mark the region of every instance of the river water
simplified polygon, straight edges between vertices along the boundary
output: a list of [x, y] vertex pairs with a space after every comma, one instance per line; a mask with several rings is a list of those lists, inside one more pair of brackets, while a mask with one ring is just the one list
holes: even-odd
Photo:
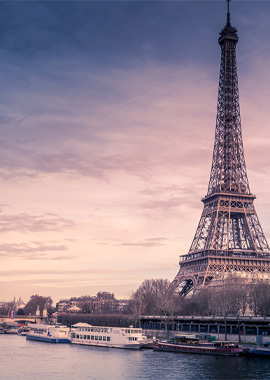
[[120, 349], [81, 346], [68, 344], [57, 344], [29, 341], [23, 336], [1, 334], [0, 339], [0, 379], [39, 380], [78, 380], [90, 379], [96, 380], [199, 380], [270, 380], [270, 359], [264, 359], [237, 357], [223, 357], [203, 355], [169, 353], [165, 352], [155, 352], [151, 350], [144, 350], [136, 351]]

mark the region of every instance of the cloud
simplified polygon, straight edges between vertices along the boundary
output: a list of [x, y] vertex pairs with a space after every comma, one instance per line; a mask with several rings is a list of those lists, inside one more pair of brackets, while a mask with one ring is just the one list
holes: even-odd
[[71, 220], [65, 219], [51, 213], [48, 213], [41, 216], [37, 216], [31, 215], [24, 213], [14, 215], [7, 215], [0, 214], [0, 232], [16, 231], [25, 232], [32, 232], [55, 231], [64, 231], [62, 230], [73, 228], [76, 224]]
[[[34, 270], [25, 269], [23, 270], [18, 269], [12, 270], [0, 270], [0, 277], [12, 277], [42, 276], [42, 275], [60, 277], [65, 277], [72, 278], [72, 276], [76, 275], [89, 277], [90, 276], [98, 276], [101, 274], [105, 276], [109, 274], [116, 275], [127, 275], [127, 269], [102, 269], [98, 268], [90, 269], [68, 269], [64, 271], [60, 269], [40, 269], [38, 268]], [[159, 266], [155, 265], [150, 267], [149, 266], [141, 268], [129, 268], [128, 272], [132, 275], [140, 273], [148, 273], [162, 270], [163, 269], [174, 269], [175, 265], [168, 263], [164, 266]]]
[[143, 167], [143, 157], [135, 157], [118, 154], [110, 156], [88, 157], [77, 155], [73, 153], [53, 154], [37, 154], [34, 152], [19, 150], [17, 157], [2, 163], [0, 173], [0, 177], [6, 180], [16, 180], [24, 178], [35, 178], [47, 174], [61, 174], [70, 177], [89, 177], [104, 181], [108, 181], [114, 172], [122, 172], [144, 178], [146, 178], [151, 168], [151, 163], [148, 163], [147, 167]]
[[[183, 37], [186, 33], [186, 23], [189, 19], [189, 38], [203, 41], [203, 37], [208, 36], [210, 28], [206, 28], [204, 24], [197, 22], [202, 18], [208, 26], [213, 19], [211, 13], [203, 1], [196, 2], [196, 10], [183, 2], [138, 2], [130, 1], [122, 3], [114, 2], [68, 1], [64, 3], [60, 1], [33, 1], [30, 8], [27, 1], [16, 2], [3, 2], [0, 20], [1, 28], [1, 44], [3, 50], [13, 54], [19, 61], [40, 58], [45, 59], [53, 54], [63, 60], [68, 56], [85, 55], [90, 62], [97, 62], [101, 65], [119, 63], [128, 57], [139, 57], [145, 61], [148, 57], [160, 60], [183, 60], [187, 61], [190, 56], [197, 56], [191, 44]], [[175, 40], [180, 41], [183, 48], [175, 49]], [[212, 7], [212, 11], [221, 9], [219, 5], [214, 3]], [[169, 39], [168, 36], [175, 36]]]
[[50, 254], [53, 252], [62, 251], [66, 251], [67, 247], [63, 245], [47, 245], [43, 243], [38, 243], [33, 242], [33, 243], [9, 244], [0, 244], [0, 257], [7, 258], [20, 258], [26, 260], [67, 260], [74, 259], [74, 257], [68, 256], [55, 256], [51, 257]]
[[174, 210], [180, 209], [182, 213], [187, 209], [201, 209], [202, 207], [200, 200], [204, 195], [207, 191], [207, 183], [205, 180], [205, 184], [196, 184], [192, 183], [192, 178], [187, 178], [186, 176], [185, 180], [191, 183], [185, 183], [181, 185], [174, 185], [176, 184], [155, 186], [151, 188], [147, 188], [141, 191], [141, 194], [149, 198], [144, 202], [137, 205], [137, 206], [143, 209], [148, 209], [153, 211], [157, 210], [158, 213], [160, 209], [161, 210], [166, 211], [170, 213]]
[[149, 247], [155, 247], [167, 245], [166, 244], [167, 239], [165, 238], [148, 238], [143, 241], [135, 242], [125, 242], [117, 245], [122, 246], [134, 246]]
[[184, 205], [185, 203], [185, 199], [183, 198], [172, 198], [168, 200], [161, 200], [157, 201], [153, 200], [140, 205], [141, 207], [149, 209], [163, 209], [178, 208]]
[[15, 120], [11, 117], [7, 115], [0, 114], [0, 125], [6, 125], [14, 121]]
[[[211, 158], [212, 144], [209, 144], [209, 128], [206, 121], [197, 126], [197, 118], [205, 114], [208, 119], [213, 117], [212, 136], [214, 128], [214, 112], [208, 112], [211, 98], [202, 96], [191, 84], [196, 84], [201, 88], [212, 86], [212, 80], [194, 66], [187, 68], [179, 68], [173, 65], [158, 66], [152, 63], [147, 65], [142, 72], [142, 67], [113, 70], [105, 70], [102, 74], [105, 85], [102, 92], [109, 93], [102, 101], [97, 102], [95, 91], [91, 86], [94, 75], [86, 72], [84, 81], [89, 83], [91, 90], [79, 89], [81, 82], [71, 85], [71, 96], [68, 92], [64, 99], [59, 92], [64, 90], [60, 87], [53, 96], [42, 80], [36, 88], [29, 89], [29, 94], [23, 89], [25, 103], [36, 104], [39, 108], [32, 107], [27, 112], [25, 108], [15, 117], [22, 122], [13, 122], [9, 127], [3, 128], [2, 141], [2, 149], [0, 153], [1, 166], [0, 175], [3, 179], [10, 180], [28, 178], [33, 179], [43, 175], [63, 175], [71, 177], [90, 177], [98, 180], [107, 181], [120, 172], [147, 180], [165, 170], [172, 171], [184, 169], [186, 173], [189, 167], [198, 171], [201, 165]], [[52, 103], [57, 110], [57, 115], [50, 109], [40, 110], [38, 105]], [[16, 100], [12, 94], [12, 109], [21, 106], [21, 97]], [[190, 101], [196, 102], [200, 105], [195, 112], [190, 113]], [[79, 91], [79, 96], [74, 105], [73, 92]], [[66, 110], [72, 114], [69, 118]], [[197, 130], [197, 139], [193, 138]], [[33, 112], [38, 114], [33, 117]], [[187, 81], [187, 77], [193, 78]], [[23, 90], [18, 88], [19, 93]]]

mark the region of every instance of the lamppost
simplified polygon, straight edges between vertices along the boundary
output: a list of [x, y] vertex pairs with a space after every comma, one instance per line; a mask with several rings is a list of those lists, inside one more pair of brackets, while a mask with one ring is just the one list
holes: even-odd
[[238, 340], [240, 344], [241, 342], [240, 327], [239, 315], [237, 316], [238, 320]]
[[227, 341], [227, 317], [226, 315], [224, 319], [225, 323], [225, 341]]

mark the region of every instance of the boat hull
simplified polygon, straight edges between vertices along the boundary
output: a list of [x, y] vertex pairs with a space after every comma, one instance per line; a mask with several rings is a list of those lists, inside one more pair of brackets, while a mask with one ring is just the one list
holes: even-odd
[[26, 337], [27, 340], [31, 340], [44, 342], [51, 343], [70, 343], [70, 340], [65, 338], [50, 337], [33, 335], [29, 334], [27, 334]]
[[153, 349], [156, 351], [163, 351], [181, 353], [202, 354], [213, 355], [234, 356], [238, 356], [243, 354], [243, 350], [241, 347], [233, 348], [217, 348], [209, 346], [202, 346], [198, 345], [198, 346], [174, 344], [160, 343], [158, 342], [153, 345]]
[[267, 358], [270, 359], [270, 350], [268, 349], [259, 348], [256, 348], [252, 349], [248, 349], [245, 351], [245, 355], [249, 357]]
[[98, 347], [116, 348], [123, 349], [128, 349], [137, 350], [142, 348], [142, 344], [109, 344], [103, 343], [105, 344], [92, 343], [88, 343], [80, 341], [76, 342], [77, 341], [73, 340], [70, 342], [73, 344], [89, 346]]

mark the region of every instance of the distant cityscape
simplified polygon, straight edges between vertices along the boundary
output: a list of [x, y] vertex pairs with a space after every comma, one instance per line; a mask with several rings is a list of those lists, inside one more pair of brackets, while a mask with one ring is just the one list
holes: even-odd
[[56, 312], [63, 313], [77, 313], [98, 314], [121, 313], [128, 313], [129, 309], [130, 301], [126, 299], [116, 299], [113, 293], [106, 292], [100, 292], [95, 296], [86, 295], [84, 296], [61, 299], [57, 302], [55, 308], [50, 297], [44, 297], [36, 295], [32, 296], [26, 304], [20, 296], [17, 300], [15, 296], [12, 301], [0, 301], [0, 315], [6, 315], [10, 316], [12, 312], [17, 315], [38, 315], [46, 317], [48, 315]]

